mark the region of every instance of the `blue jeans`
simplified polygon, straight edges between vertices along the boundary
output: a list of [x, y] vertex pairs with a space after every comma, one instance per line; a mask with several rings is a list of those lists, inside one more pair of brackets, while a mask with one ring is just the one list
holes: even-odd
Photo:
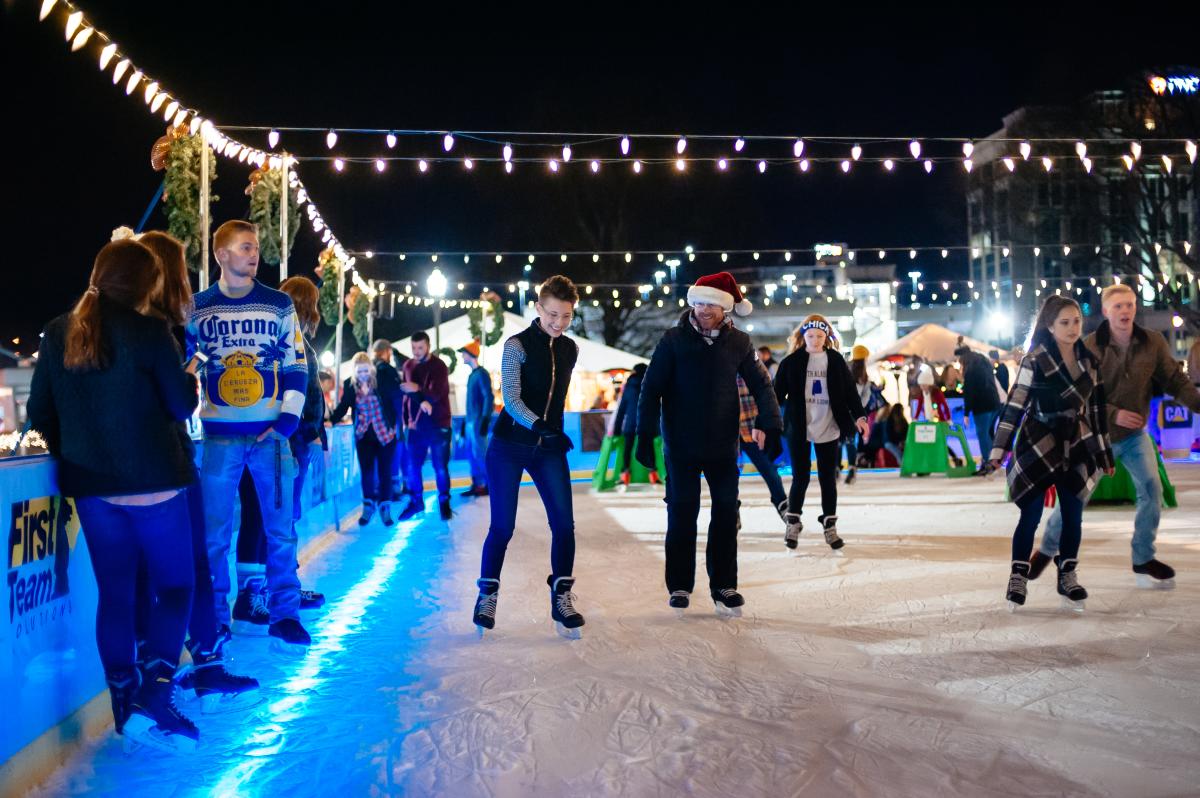
[[973, 412], [973, 418], [977, 439], [980, 449], [980, 465], [986, 465], [988, 456], [993, 446], [993, 439], [992, 428], [999, 411], [991, 411], [987, 412]]
[[499, 579], [508, 545], [514, 533], [521, 477], [524, 470], [530, 474], [545, 507], [552, 536], [551, 551], [551, 575], [557, 577], [572, 576], [575, 550], [573, 508], [569, 469], [565, 453], [552, 451], [542, 447], [515, 443], [493, 436], [487, 449], [486, 460], [491, 518], [489, 532], [483, 547], [481, 578]]
[[486, 434], [480, 434], [479, 427], [481, 419], [467, 417], [464, 424], [464, 437], [467, 445], [470, 463], [472, 486], [476, 488], [488, 486], [486, 462], [486, 454], [488, 446], [488, 438]]
[[167, 501], [147, 506], [116, 505], [94, 497], [77, 498], [76, 504], [98, 587], [96, 632], [100, 659], [107, 675], [126, 672], [134, 667], [137, 644], [135, 628], [139, 564], [144, 562], [154, 600], [147, 621], [145, 648], [146, 660], [161, 659], [173, 667], [178, 664], [190, 615], [195, 577], [191, 536], [186, 495], [182, 492]]
[[[1136, 505], [1132, 543], [1132, 561], [1134, 565], [1141, 565], [1155, 558], [1155, 540], [1161, 516], [1162, 487], [1158, 469], [1157, 452], [1153, 439], [1144, 431], [1112, 445], [1115, 458], [1128, 472], [1134, 484], [1136, 493]], [[1056, 509], [1047, 522], [1040, 549], [1045, 555], [1052, 556], [1058, 551], [1062, 525], [1060, 512]]]
[[[1068, 489], [1064, 489], [1064, 480], [1055, 480], [1057, 499], [1054, 517], [1059, 518], [1061, 550], [1064, 559], [1077, 559], [1081, 543], [1081, 524], [1084, 501]], [[1027, 562], [1033, 549], [1034, 540], [1044, 507], [1044, 498], [1046, 489], [1031, 491], [1018, 504], [1021, 514], [1013, 537], [1011, 555], [1013, 562]]]
[[743, 441], [741, 443], [741, 450], [755, 466], [769, 489], [772, 505], [777, 508], [787, 499], [782, 480], [774, 463], [756, 443]]
[[296, 465], [287, 438], [272, 431], [261, 443], [253, 436], [209, 436], [205, 439], [200, 474], [205, 514], [206, 537], [217, 617], [221, 623], [229, 624], [231, 619], [228, 597], [231, 588], [228, 557], [232, 534], [234, 499], [244, 470], [248, 470], [254, 486], [262, 516], [267, 545], [266, 569], [271, 623], [290, 618], [298, 618], [300, 584], [297, 572], [297, 538], [292, 521]]
[[420, 503], [423, 490], [423, 482], [422, 471], [427, 454], [432, 462], [440, 501], [448, 501], [450, 496], [450, 480], [448, 468], [450, 452], [451, 430], [447, 428], [418, 428], [409, 430], [407, 434], [407, 464], [406, 487], [414, 500]]

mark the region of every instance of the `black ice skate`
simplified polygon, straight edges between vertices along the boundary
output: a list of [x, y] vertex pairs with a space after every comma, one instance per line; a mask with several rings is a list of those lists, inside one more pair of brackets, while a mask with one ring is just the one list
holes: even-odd
[[232, 618], [236, 630], [242, 634], [261, 635], [265, 633], [270, 618], [268, 607], [269, 594], [265, 577], [253, 576], [245, 579], [237, 594], [232, 611]]
[[1058, 580], [1057, 591], [1062, 597], [1062, 604], [1063, 608], [1081, 612], [1085, 609], [1085, 601], [1088, 595], [1086, 590], [1078, 583], [1076, 571], [1077, 559], [1064, 560], [1059, 557], [1054, 557], [1058, 570]]
[[418, 498], [414, 497], [410, 497], [406, 506], [401, 512], [399, 516], [399, 521], [404, 521], [424, 512], [424, 503]]
[[155, 660], [148, 665], [143, 683], [134, 696], [130, 705], [130, 714], [124, 725], [124, 745], [127, 752], [131, 752], [141, 745], [173, 753], [193, 753], [199, 742], [199, 734], [196, 725], [180, 711], [175, 703], [174, 668], [161, 660]]
[[1026, 599], [1028, 575], [1030, 568], [1029, 562], [1013, 561], [1011, 567], [1011, 573], [1006, 593], [1007, 605], [1010, 612], [1023, 605]]
[[270, 624], [269, 633], [272, 639], [271, 644], [272, 651], [289, 656], [302, 656], [306, 654], [311, 643], [311, 637], [297, 618], [286, 618]]
[[803, 526], [800, 514], [797, 513], [785, 512], [784, 519], [786, 524], [785, 535], [785, 544], [789, 549], [793, 549], [797, 548], [798, 542]]
[[379, 506], [380, 510], [380, 518], [383, 524], [387, 527], [393, 526], [396, 522], [392, 515], [392, 506], [391, 502], [381, 502]]
[[856, 466], [852, 465], [848, 468], [844, 481], [846, 485], [852, 485], [856, 482], [857, 476], [857, 470]]
[[584, 617], [574, 608], [575, 595], [571, 591], [576, 580], [572, 577], [556, 577], [552, 575], [546, 580], [551, 589], [551, 616], [555, 623], [558, 634], [568, 639], [580, 639], [581, 635], [580, 629], [585, 623]]
[[1028, 579], [1033, 580], [1037, 579], [1049, 564], [1053, 561], [1052, 557], [1045, 554], [1039, 550], [1035, 550], [1031, 558]]
[[360, 517], [358, 521], [359, 526], [366, 526], [372, 521], [376, 506], [374, 501], [364, 499], [363, 506]]
[[494, 628], [500, 582], [496, 579], [481, 579], [477, 581], [479, 592], [475, 605], [473, 617], [473, 622], [478, 628], [479, 635], [483, 636], [484, 630], [490, 630]]
[[302, 589], [300, 592], [300, 610], [313, 610], [322, 607], [326, 602], [326, 598], [324, 594], [315, 591]]
[[109, 689], [114, 722], [114, 727], [117, 734], [123, 734], [125, 724], [130, 715], [131, 703], [141, 683], [140, 672], [136, 667], [130, 670], [111, 674], [106, 679]]
[[690, 595], [688, 591], [678, 590], [671, 593], [669, 599], [669, 606], [674, 609], [678, 617], [682, 618], [685, 610], [689, 607], [690, 601]]
[[838, 515], [820, 516], [819, 521], [823, 526], [825, 542], [834, 550], [841, 549], [844, 545], [844, 541], [839, 537], [836, 526]]
[[711, 590], [711, 597], [714, 602], [716, 614], [721, 617], [741, 617], [744, 598], [735, 589], [727, 588], [719, 590]]
[[200, 700], [202, 714], [216, 714], [242, 710], [257, 705], [261, 700], [258, 681], [253, 678], [231, 674], [225, 667], [221, 642], [211, 651], [205, 652], [189, 640], [188, 646], [192, 659], [191, 665], [180, 667], [176, 680], [185, 697]]
[[1133, 565], [1133, 571], [1136, 576], [1136, 584], [1138, 588], [1149, 589], [1160, 589], [1169, 590], [1175, 587], [1175, 572], [1171, 567], [1155, 559], [1140, 565]]
[[787, 499], [783, 499], [776, 508], [780, 518], [786, 523], [787, 521], [786, 514], [787, 516]]
[[441, 520], [450, 520], [454, 518], [454, 513], [451, 507], [449, 499], [441, 499], [439, 505]]

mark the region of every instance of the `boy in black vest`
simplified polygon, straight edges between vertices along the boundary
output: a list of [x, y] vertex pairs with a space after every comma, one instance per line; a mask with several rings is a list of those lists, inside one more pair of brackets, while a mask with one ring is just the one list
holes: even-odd
[[666, 580], [670, 606], [680, 613], [688, 607], [695, 580], [695, 552], [702, 472], [709, 486], [712, 504], [706, 559], [710, 593], [719, 615], [740, 616], [744, 600], [737, 590], [737, 543], [738, 465], [741, 405], [736, 378], [740, 376], [758, 405], [755, 438], [772, 461], [781, 453], [782, 418], [769, 378], [759, 365], [749, 336], [733, 327], [730, 312], [745, 316], [753, 310], [729, 272], [700, 278], [687, 292], [691, 309], [682, 315], [677, 325], [666, 332], [655, 351], [642, 384], [639, 413], [637, 460], [648, 468], [655, 469], [654, 441], [661, 416], [667, 475], [668, 528], [666, 538]]

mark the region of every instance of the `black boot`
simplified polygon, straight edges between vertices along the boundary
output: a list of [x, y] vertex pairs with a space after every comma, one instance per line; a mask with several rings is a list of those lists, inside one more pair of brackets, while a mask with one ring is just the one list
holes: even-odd
[[486, 579], [482, 578], [477, 581], [479, 591], [475, 605], [473, 617], [473, 622], [479, 629], [481, 635], [484, 629], [490, 630], [494, 628], [499, 588], [500, 584], [498, 579]]
[[368, 499], [364, 499], [363, 504], [362, 512], [358, 521], [359, 526], [365, 526], [369, 524], [374, 514], [375, 508], [375, 501]]
[[209, 714], [240, 710], [258, 704], [260, 684], [256, 679], [232, 674], [225, 667], [221, 642], [210, 651], [204, 651], [192, 641], [186, 644], [192, 658], [191, 665], [180, 668], [177, 680], [180, 688], [186, 693], [190, 692], [201, 701], [201, 713]]
[[560, 635], [569, 639], [579, 639], [581, 635], [580, 629], [585, 623], [584, 617], [574, 608], [575, 595], [571, 591], [576, 580], [572, 577], [556, 577], [552, 575], [548, 577], [547, 582], [551, 589], [551, 615], [556, 625], [556, 629]]
[[844, 546], [844, 542], [839, 536], [837, 530], [837, 515], [820, 516], [819, 521], [823, 526], [825, 542], [833, 549], [838, 550]]
[[400, 521], [407, 520], [423, 512], [424, 508], [423, 503], [419, 497], [409, 497], [408, 503], [399, 516]]
[[119, 671], [107, 675], [106, 680], [109, 688], [115, 729], [118, 734], [123, 734], [125, 725], [130, 713], [130, 708], [133, 698], [141, 684], [140, 672], [136, 667], [127, 670]]
[[391, 512], [392, 503], [385, 501], [379, 503], [381, 522], [387, 527], [392, 527], [396, 522], [393, 518]]
[[1023, 605], [1026, 599], [1028, 575], [1030, 571], [1030, 563], [1022, 561], [1012, 561], [1011, 566], [1011, 571], [1006, 593], [1006, 598], [1010, 612]]
[[1080, 611], [1085, 610], [1085, 601], [1088, 595], [1086, 590], [1078, 582], [1076, 570], [1077, 564], [1077, 559], [1063, 559], [1057, 555], [1054, 560], [1058, 570], [1058, 580], [1057, 591], [1062, 597], [1062, 604], [1064, 608]]
[[175, 703], [175, 668], [162, 660], [155, 660], [148, 664], [142, 684], [134, 696], [130, 706], [130, 714], [124, 725], [124, 734], [127, 746], [144, 745], [168, 752], [191, 753], [197, 748], [199, 735], [196, 725], [180, 711]]
[[439, 505], [441, 518], [444, 520], [450, 520], [455, 516], [450, 505], [450, 500], [446, 498], [440, 500]]
[[1028, 580], [1034, 580], [1038, 578], [1048, 565], [1052, 562], [1053, 558], [1043, 553], [1039, 550], [1035, 550], [1031, 558], [1028, 576]]

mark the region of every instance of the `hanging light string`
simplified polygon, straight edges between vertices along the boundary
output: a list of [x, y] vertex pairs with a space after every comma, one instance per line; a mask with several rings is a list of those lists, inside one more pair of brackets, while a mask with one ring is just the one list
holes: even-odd
[[[170, 92], [159, 82], [134, 64], [132, 60], [109, 35], [95, 27], [77, 5], [69, 0], [41, 0], [38, 20], [61, 19], [71, 52], [77, 52], [89, 46], [99, 47], [98, 64], [101, 71], [107, 73], [111, 68], [113, 85], [122, 86], [127, 96], [139, 91], [150, 112], [175, 128], [186, 126], [191, 135], [201, 134], [205, 141], [216, 153], [232, 160], [261, 168], [280, 169], [287, 158], [290, 185], [297, 193], [299, 205], [303, 206], [314, 231], [347, 267], [354, 284], [373, 297], [373, 292], [355, 268], [355, 258], [347, 252], [311, 200], [294, 167], [298, 159], [286, 152], [269, 152], [228, 136], [209, 119]], [[270, 140], [277, 143], [279, 137], [271, 135]]]

